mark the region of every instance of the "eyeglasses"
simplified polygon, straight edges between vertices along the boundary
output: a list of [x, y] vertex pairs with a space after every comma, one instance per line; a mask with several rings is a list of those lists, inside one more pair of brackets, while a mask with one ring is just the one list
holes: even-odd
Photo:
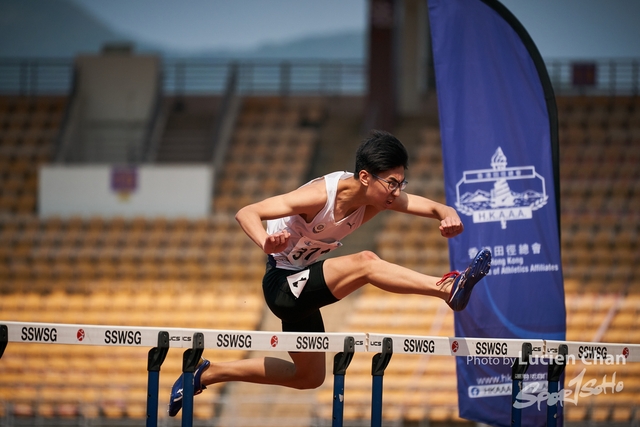
[[371, 175], [375, 177], [377, 179], [386, 183], [390, 192], [394, 192], [399, 188], [402, 192], [406, 187], [409, 181], [403, 180], [402, 182], [398, 182], [394, 180], [390, 181], [380, 177], [375, 174], [371, 173]]

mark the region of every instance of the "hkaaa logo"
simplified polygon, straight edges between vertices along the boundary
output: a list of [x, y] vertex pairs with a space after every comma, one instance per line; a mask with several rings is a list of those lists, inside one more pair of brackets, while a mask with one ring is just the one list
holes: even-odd
[[[473, 223], [500, 222], [502, 229], [506, 229], [508, 221], [515, 220], [525, 220], [533, 218], [533, 212], [547, 204], [548, 198], [545, 185], [545, 179], [537, 173], [534, 166], [525, 166], [507, 167], [507, 158], [499, 146], [491, 159], [491, 169], [483, 169], [463, 171], [463, 176], [456, 186], [456, 206], [461, 213], [473, 217]], [[516, 186], [517, 190], [511, 189]]]

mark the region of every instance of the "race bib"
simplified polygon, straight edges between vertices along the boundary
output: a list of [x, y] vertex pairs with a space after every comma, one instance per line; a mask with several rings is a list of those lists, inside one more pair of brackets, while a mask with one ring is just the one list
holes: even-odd
[[306, 266], [316, 261], [321, 256], [341, 246], [341, 242], [326, 243], [306, 238], [301, 238], [296, 245], [287, 256], [288, 260], [293, 266], [300, 267]]

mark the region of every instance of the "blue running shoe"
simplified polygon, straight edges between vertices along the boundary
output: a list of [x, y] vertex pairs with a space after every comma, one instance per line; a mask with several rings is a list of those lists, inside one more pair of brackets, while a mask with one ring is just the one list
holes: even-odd
[[452, 272], [445, 275], [439, 283], [440, 285], [449, 279], [453, 279], [448, 305], [455, 311], [460, 311], [465, 309], [469, 301], [471, 293], [474, 287], [483, 277], [487, 275], [490, 269], [491, 261], [491, 253], [488, 249], [484, 249], [477, 253], [471, 264], [467, 268], [463, 273]]
[[[181, 375], [172, 387], [168, 412], [170, 417], [175, 417], [182, 408], [183, 400], [183, 373]], [[210, 361], [203, 359], [196, 368], [193, 378], [194, 384], [194, 395], [200, 394], [206, 387], [201, 384], [201, 379], [202, 373], [208, 369], [210, 365]]]

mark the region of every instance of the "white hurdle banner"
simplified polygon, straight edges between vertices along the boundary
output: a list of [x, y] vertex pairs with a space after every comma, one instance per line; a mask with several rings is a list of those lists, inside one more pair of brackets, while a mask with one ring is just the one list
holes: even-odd
[[190, 348], [194, 345], [192, 341], [194, 333], [202, 333], [204, 337], [204, 349], [276, 351], [315, 352], [339, 352], [343, 350], [345, 337], [353, 337], [355, 341], [355, 351], [361, 352], [366, 351], [366, 333], [296, 333], [230, 330], [216, 330], [177, 328], [123, 326], [22, 322], [0, 321], [0, 325], [8, 326], [8, 342], [113, 346], [125, 346], [156, 347], [158, 340], [158, 333], [165, 331], [169, 333], [170, 348]]
[[158, 395], [158, 379], [161, 366], [170, 348], [184, 348], [183, 363], [184, 381], [182, 427], [191, 427], [193, 420], [193, 375], [204, 349], [297, 352], [336, 352], [334, 359], [334, 395], [332, 427], [342, 427], [344, 396], [344, 375], [355, 352], [375, 353], [372, 362], [372, 390], [371, 427], [382, 427], [382, 378], [393, 353], [445, 356], [512, 358], [512, 426], [521, 426], [521, 410], [516, 404], [518, 393], [523, 391], [524, 375], [529, 365], [538, 359], [548, 366], [548, 396], [547, 415], [547, 426], [555, 426], [557, 421], [558, 383], [568, 360], [591, 361], [640, 362], [640, 344], [561, 341], [538, 339], [513, 339], [425, 336], [357, 332], [327, 333], [312, 333], [148, 327], [0, 321], [0, 359], [9, 343], [28, 343], [150, 347], [147, 369], [149, 373], [147, 407], [147, 427], [157, 427]]
[[560, 345], [567, 345], [568, 349], [566, 359], [581, 360], [590, 360], [611, 359], [628, 362], [640, 362], [640, 344], [565, 341], [536, 339], [508, 339], [456, 337], [418, 336], [371, 333], [367, 333], [367, 352], [379, 352], [381, 348], [383, 339], [387, 337], [393, 339], [393, 353], [426, 354], [445, 356], [503, 357], [509, 358], [522, 357], [522, 344], [530, 342], [532, 349], [531, 358], [549, 359], [558, 358]]
[[324, 333], [309, 333], [262, 331], [221, 330], [81, 324], [71, 324], [4, 321], [0, 319], [0, 324], [8, 327], [8, 342], [57, 344], [156, 347], [158, 339], [158, 332], [168, 331], [171, 348], [191, 348], [193, 333], [203, 333], [204, 349], [312, 352], [339, 352], [343, 350], [345, 337], [353, 337], [355, 345], [354, 352], [381, 352], [383, 338], [391, 338], [393, 342], [393, 353], [427, 354], [443, 356], [520, 357], [523, 343], [530, 343], [532, 347], [531, 357], [552, 358], [557, 357], [560, 344], [568, 346], [567, 358], [578, 360], [596, 360], [606, 358], [623, 358], [627, 362], [640, 362], [640, 344], [565, 341], [534, 339], [508, 339], [403, 335], [359, 332]]

